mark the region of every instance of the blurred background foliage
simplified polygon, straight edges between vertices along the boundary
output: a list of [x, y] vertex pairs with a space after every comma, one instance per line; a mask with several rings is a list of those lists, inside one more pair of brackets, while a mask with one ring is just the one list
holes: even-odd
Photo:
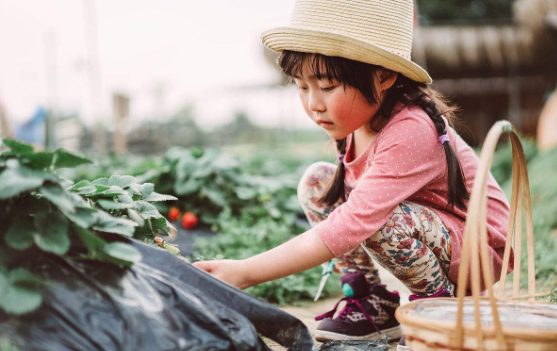
[[464, 23], [475, 22], [484, 22], [496, 20], [504, 21], [508, 22], [512, 20], [512, 5], [515, 0], [421, 0], [417, 0], [419, 10], [420, 20], [424, 23], [430, 23], [434, 24], [452, 22], [456, 21]]

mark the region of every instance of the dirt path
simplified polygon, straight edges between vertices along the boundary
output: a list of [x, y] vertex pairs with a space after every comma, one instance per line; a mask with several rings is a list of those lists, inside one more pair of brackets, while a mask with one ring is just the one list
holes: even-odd
[[[312, 334], [313, 334], [319, 322], [315, 321], [314, 317], [332, 309], [334, 305], [340, 297], [322, 299], [316, 302], [305, 302], [298, 306], [291, 306], [281, 307], [281, 309], [293, 315], [302, 321], [308, 328]], [[389, 290], [397, 290], [401, 296], [401, 304], [408, 303], [409, 290], [393, 276], [385, 270], [380, 269], [380, 274], [382, 282], [386, 284]], [[279, 351], [287, 350], [286, 349], [269, 340], [268, 343], [272, 350]], [[392, 347], [389, 351], [396, 351], [397, 340], [391, 343]], [[320, 343], [316, 342], [316, 346]]]

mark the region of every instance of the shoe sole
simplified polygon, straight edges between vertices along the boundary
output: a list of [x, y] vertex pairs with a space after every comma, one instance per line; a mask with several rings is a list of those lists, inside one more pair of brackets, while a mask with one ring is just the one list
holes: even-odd
[[381, 333], [372, 333], [367, 335], [359, 336], [354, 336], [342, 334], [319, 330], [316, 330], [315, 335], [315, 339], [321, 342], [325, 341], [340, 340], [371, 340], [373, 341], [381, 339], [383, 335], [387, 335], [391, 339], [399, 339], [402, 335], [402, 331], [400, 325], [395, 327], [387, 329], [382, 330]]

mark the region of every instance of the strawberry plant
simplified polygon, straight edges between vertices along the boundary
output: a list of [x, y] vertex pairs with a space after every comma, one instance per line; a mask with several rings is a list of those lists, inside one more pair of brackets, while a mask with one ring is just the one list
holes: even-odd
[[[297, 175], [280, 175], [274, 174], [267, 176], [258, 175], [249, 165], [214, 149], [192, 149], [172, 148], [161, 159], [146, 159], [141, 162], [135, 156], [130, 159], [134, 165], [128, 170], [139, 180], [154, 183], [160, 191], [178, 198], [180, 202], [172, 205], [178, 209], [173, 211], [173, 217], [178, 212], [193, 212], [199, 217], [199, 222], [207, 227], [215, 224], [221, 212], [228, 210], [237, 215], [246, 211], [259, 218], [269, 216], [276, 218], [300, 214], [301, 210], [296, 198]], [[106, 166], [98, 173], [88, 167], [84, 168], [97, 176], [109, 173], [110, 167]], [[123, 163], [119, 160], [112, 171], [117, 172], [127, 171], [119, 166]], [[158, 206], [159, 211], [170, 214], [170, 207]], [[134, 173], [142, 169], [145, 173]], [[146, 170], [147, 165], [152, 168]], [[77, 174], [83, 174], [82, 170]]]
[[91, 163], [88, 159], [60, 149], [53, 152], [36, 152], [32, 146], [9, 139], [3, 139], [0, 155], [0, 259], [0, 309], [13, 314], [21, 314], [33, 311], [41, 305], [42, 298], [39, 287], [48, 283], [46, 279], [35, 276], [21, 264], [30, 262], [38, 252], [64, 257], [78, 257], [82, 259], [104, 261], [123, 266], [130, 266], [141, 259], [139, 251], [118, 237], [134, 238], [152, 243], [159, 234], [168, 235], [172, 228], [152, 203], [176, 199], [172, 196], [156, 193], [152, 183], [140, 184], [135, 177], [118, 175], [89, 181], [81, 181], [75, 184], [57, 174], [57, 169]]

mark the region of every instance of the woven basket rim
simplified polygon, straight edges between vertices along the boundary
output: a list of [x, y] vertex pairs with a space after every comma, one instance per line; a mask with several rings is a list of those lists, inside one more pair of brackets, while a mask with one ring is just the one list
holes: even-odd
[[[438, 320], [417, 315], [409, 315], [410, 311], [414, 310], [423, 301], [417, 300], [399, 307], [395, 313], [395, 318], [403, 325], [407, 325], [416, 328], [423, 329], [427, 329], [431, 331], [447, 333], [454, 333], [456, 328], [456, 321]], [[507, 337], [516, 339], [531, 340], [540, 340], [557, 341], [557, 330], [549, 330], [545, 329], [529, 328], [525, 325], [524, 327], [515, 327], [503, 326], [503, 334]], [[463, 324], [464, 336], [475, 336], [475, 327], [474, 322]], [[495, 337], [495, 327], [493, 325], [481, 327], [485, 336], [491, 336]], [[445, 301], [457, 302], [455, 298], [436, 298], [434, 302]], [[466, 298], [467, 301], [472, 299]]]

